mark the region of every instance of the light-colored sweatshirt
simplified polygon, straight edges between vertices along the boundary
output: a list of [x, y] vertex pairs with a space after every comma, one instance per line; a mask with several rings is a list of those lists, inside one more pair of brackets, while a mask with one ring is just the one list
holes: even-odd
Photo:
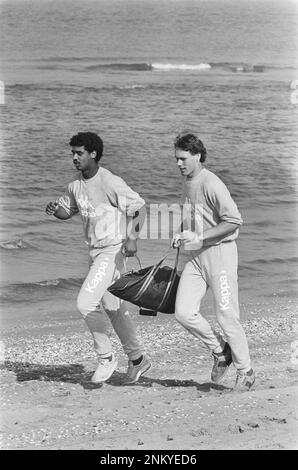
[[120, 244], [127, 238], [127, 216], [133, 216], [145, 203], [138, 193], [134, 191], [127, 185], [123, 179], [115, 175], [105, 168], [99, 167], [98, 172], [91, 179], [84, 179], [81, 174], [80, 177], [68, 185], [67, 190], [57, 201], [71, 217], [79, 212], [83, 222], [84, 233], [86, 242], [89, 247], [90, 255], [96, 254], [97, 250], [103, 248]]
[[[226, 186], [220, 178], [206, 168], [202, 168], [199, 174], [192, 179], [185, 180], [184, 187], [184, 199], [186, 206], [186, 216], [183, 228], [194, 231], [201, 234], [208, 229], [214, 227], [223, 221], [233, 223], [240, 226], [243, 222], [239, 211]], [[225, 242], [235, 240], [238, 236], [239, 228], [231, 234], [206, 241], [205, 245], [216, 245]]]

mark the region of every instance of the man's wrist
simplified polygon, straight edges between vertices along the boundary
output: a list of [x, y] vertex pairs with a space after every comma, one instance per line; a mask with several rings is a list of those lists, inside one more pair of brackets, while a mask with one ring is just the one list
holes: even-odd
[[194, 241], [197, 242], [203, 242], [203, 234], [199, 234], [195, 232], [194, 233]]
[[134, 235], [128, 235], [127, 238], [127, 240], [133, 241], [137, 241], [139, 239]]

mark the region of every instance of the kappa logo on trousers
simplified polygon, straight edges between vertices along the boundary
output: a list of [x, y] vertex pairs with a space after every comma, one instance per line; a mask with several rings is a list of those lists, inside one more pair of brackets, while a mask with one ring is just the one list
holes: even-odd
[[[102, 280], [106, 273], [106, 268], [108, 267], [109, 263], [106, 261], [102, 261], [100, 264], [98, 269], [93, 279], [89, 282], [88, 283], [86, 287], [85, 285], [85, 290], [90, 293], [94, 293], [94, 291], [98, 285]], [[105, 259], [108, 260], [108, 258]]]
[[230, 306], [230, 298], [229, 298], [231, 294], [230, 287], [228, 283], [227, 274], [226, 276], [226, 271], [221, 271], [219, 280], [220, 282], [220, 289], [221, 301], [219, 305], [220, 306], [220, 310], [227, 310]]

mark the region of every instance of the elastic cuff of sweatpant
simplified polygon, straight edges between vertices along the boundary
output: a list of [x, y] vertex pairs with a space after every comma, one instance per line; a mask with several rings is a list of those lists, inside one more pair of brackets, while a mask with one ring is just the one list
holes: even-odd
[[137, 352], [135, 352], [127, 354], [129, 360], [132, 361], [139, 359], [142, 355], [143, 355], [145, 354], [141, 351]]
[[103, 359], [108, 359], [113, 353], [113, 351], [112, 351], [105, 353], [101, 353], [97, 351], [96, 352], [96, 353], [98, 357], [98, 358]]
[[251, 364], [250, 366], [243, 368], [239, 369], [241, 368], [237, 368], [237, 371], [241, 373], [241, 374], [245, 374], [246, 373], [252, 369]]

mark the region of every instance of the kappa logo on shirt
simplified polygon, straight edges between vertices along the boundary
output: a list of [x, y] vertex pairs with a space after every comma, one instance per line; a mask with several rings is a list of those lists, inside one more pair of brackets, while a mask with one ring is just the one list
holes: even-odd
[[225, 310], [229, 309], [230, 305], [230, 298], [229, 298], [231, 294], [230, 289], [230, 285], [229, 287], [227, 276], [225, 271], [221, 271], [219, 280], [220, 282], [220, 289], [221, 301], [219, 305], [220, 306], [220, 310]]
[[90, 201], [87, 196], [85, 196], [81, 195], [78, 199], [77, 203], [78, 203], [79, 208], [82, 215], [82, 216], [89, 217], [95, 217], [97, 216], [96, 211], [94, 207]]

